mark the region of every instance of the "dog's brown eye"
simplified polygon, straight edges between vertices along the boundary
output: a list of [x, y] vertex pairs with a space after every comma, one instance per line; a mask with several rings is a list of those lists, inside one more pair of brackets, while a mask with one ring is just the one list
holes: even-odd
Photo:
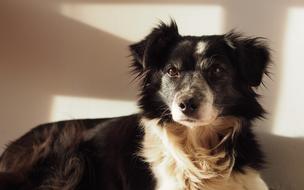
[[211, 69], [211, 74], [214, 76], [220, 76], [220, 74], [222, 74], [224, 70], [223, 68], [219, 67], [215, 67]]
[[217, 73], [221, 73], [222, 71], [222, 69], [221, 68], [217, 67], [214, 72]]
[[175, 77], [179, 76], [179, 72], [177, 68], [173, 67], [172, 67], [168, 69], [167, 72], [170, 77]]

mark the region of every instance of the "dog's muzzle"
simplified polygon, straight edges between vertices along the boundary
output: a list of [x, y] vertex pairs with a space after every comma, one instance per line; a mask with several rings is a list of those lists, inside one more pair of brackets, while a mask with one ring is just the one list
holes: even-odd
[[191, 127], [193, 126], [204, 125], [208, 124], [214, 120], [217, 117], [218, 113], [217, 109], [214, 107], [213, 102], [213, 97], [211, 92], [207, 92], [206, 94], [194, 93], [188, 93], [184, 92], [183, 94], [176, 94], [173, 101], [171, 108], [171, 111], [173, 120], [177, 122]]

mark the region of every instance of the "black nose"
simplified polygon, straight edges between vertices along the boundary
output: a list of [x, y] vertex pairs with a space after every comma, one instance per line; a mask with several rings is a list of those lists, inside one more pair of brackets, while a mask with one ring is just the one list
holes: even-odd
[[186, 99], [182, 99], [179, 103], [178, 105], [181, 111], [186, 115], [190, 115], [194, 114], [197, 110], [199, 106], [199, 102], [197, 101], [193, 98], [188, 98]]

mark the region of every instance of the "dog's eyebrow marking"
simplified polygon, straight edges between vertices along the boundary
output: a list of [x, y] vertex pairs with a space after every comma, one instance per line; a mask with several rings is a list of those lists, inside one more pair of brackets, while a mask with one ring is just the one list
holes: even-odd
[[199, 54], [203, 53], [205, 49], [207, 44], [205, 42], [201, 41], [199, 41], [196, 46], [196, 53]]

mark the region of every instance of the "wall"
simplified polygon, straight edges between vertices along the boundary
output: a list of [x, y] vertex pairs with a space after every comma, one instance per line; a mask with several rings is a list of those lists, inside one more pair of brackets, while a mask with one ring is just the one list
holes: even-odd
[[302, 52], [304, 48], [304, 5], [304, 1], [262, 0], [251, 1], [243, 0], [206, 1], [196, 0], [157, 0], [152, 2], [135, 0], [70, 0], [29, 0], [25, 1], [9, 0], [1, 0], [0, 5], [0, 112], [0, 146], [2, 151], [6, 143], [16, 138], [34, 126], [40, 123], [65, 119], [116, 116], [136, 112], [136, 82], [132, 82], [132, 78], [128, 73], [129, 53], [127, 49], [128, 44], [141, 39], [159, 20], [167, 20], [171, 17], [176, 19], [182, 34], [198, 35], [203, 34], [219, 34], [234, 28], [249, 35], [263, 36], [269, 39], [273, 54], [272, 79], [266, 78], [265, 85], [257, 89], [263, 96], [260, 101], [264, 104], [269, 113], [266, 120], [256, 122], [256, 129], [263, 146], [268, 156], [268, 168], [262, 173], [268, 183], [278, 189], [299, 190], [304, 188], [304, 168], [302, 163], [304, 159], [304, 125], [302, 108], [304, 104], [303, 100], [304, 92], [303, 86], [304, 78], [302, 74], [304, 57]]

